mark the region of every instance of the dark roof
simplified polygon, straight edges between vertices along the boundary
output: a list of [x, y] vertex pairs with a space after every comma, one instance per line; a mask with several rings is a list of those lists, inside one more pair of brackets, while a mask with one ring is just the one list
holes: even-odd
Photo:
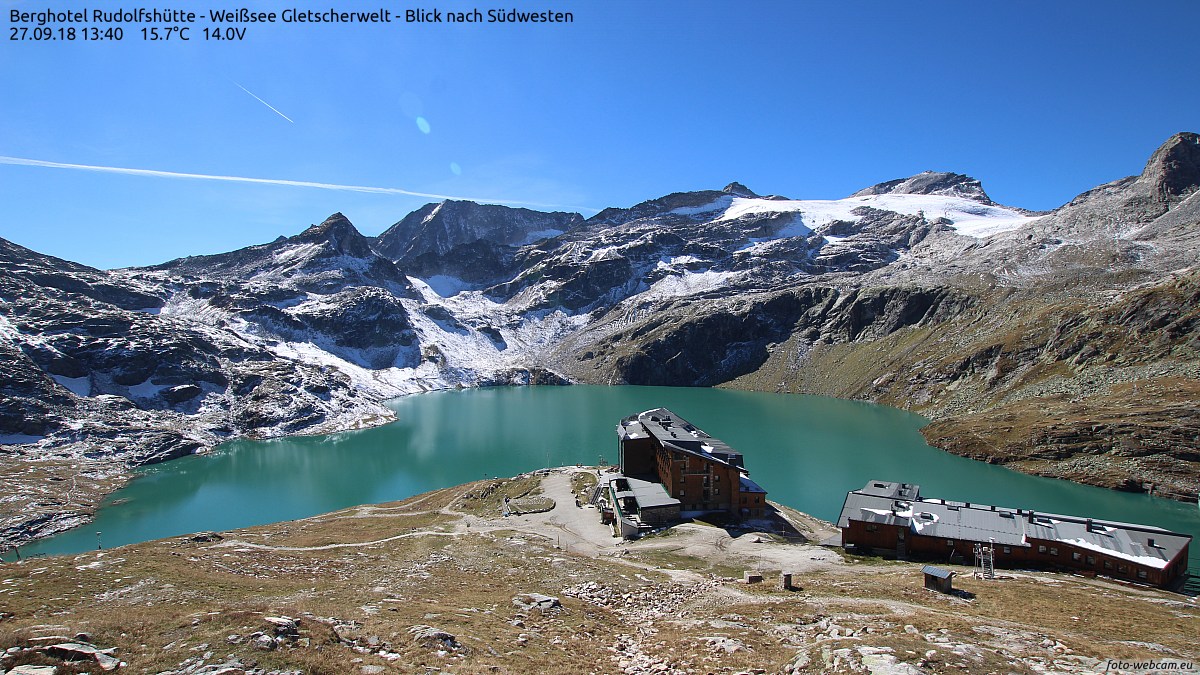
[[618, 435], [622, 440], [640, 437], [642, 431], [655, 437], [663, 446], [744, 471], [742, 455], [721, 440], [714, 438], [666, 408], [657, 408], [624, 419], [618, 427]]
[[[1055, 542], [1095, 551], [1150, 567], [1163, 568], [1182, 553], [1193, 537], [1152, 526], [1091, 519], [1083, 517], [1051, 514], [939, 499], [915, 498], [910, 500], [894, 498], [898, 492], [891, 487], [905, 484], [870, 481], [864, 489], [848, 492], [837, 527], [847, 527], [850, 520], [907, 527], [914, 533], [934, 537], [1013, 546], [1031, 546], [1030, 540]], [[903, 494], [919, 495], [919, 486], [908, 484], [912, 491]]]
[[625, 477], [619, 474], [611, 474], [606, 477], [610, 484], [621, 479], [626, 481], [628, 489], [620, 491], [613, 485], [613, 490], [617, 498], [632, 497], [637, 501], [639, 509], [648, 509], [660, 507], [677, 506], [681, 504], [680, 500], [670, 497], [665, 486], [660, 483], [650, 482], [634, 478]]
[[766, 494], [766, 490], [762, 488], [756, 483], [745, 475], [740, 475], [740, 491], [747, 493], [761, 493]]
[[858, 491], [860, 493], [902, 500], [912, 500], [919, 499], [919, 486], [914, 484], [879, 481], [870, 481], [863, 489]]
[[927, 565], [922, 568], [922, 572], [927, 575], [933, 576], [938, 578], [945, 579], [952, 577], [955, 573], [951, 571], [932, 565]]

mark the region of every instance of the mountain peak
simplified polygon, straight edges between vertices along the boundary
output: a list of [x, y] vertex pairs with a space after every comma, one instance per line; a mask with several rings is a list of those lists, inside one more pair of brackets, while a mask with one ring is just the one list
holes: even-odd
[[340, 211], [326, 218], [321, 224], [311, 226], [296, 237], [299, 241], [314, 242], [329, 242], [334, 249], [342, 253], [355, 257], [369, 257], [372, 253], [368, 241]]
[[724, 193], [738, 197], [757, 198], [761, 196], [744, 185], [736, 181], [728, 184], [721, 191]]
[[1152, 154], [1140, 178], [1153, 185], [1161, 198], [1168, 201], [1191, 194], [1200, 186], [1200, 133], [1182, 132], [1172, 136]]
[[324, 236], [331, 231], [344, 233], [349, 229], [354, 229], [353, 225], [346, 216], [340, 212], [336, 212], [328, 217], [319, 224], [311, 226], [301, 233], [300, 237], [311, 236]]
[[523, 245], [537, 239], [560, 234], [583, 221], [579, 214], [560, 212], [542, 212], [462, 200], [445, 200], [441, 202], [427, 204], [409, 214], [377, 237], [374, 242], [375, 250], [388, 259], [395, 261], [431, 253], [441, 256], [457, 246], [483, 241], [512, 246]]
[[985, 192], [980, 182], [976, 179], [966, 175], [948, 172], [925, 171], [910, 177], [882, 182], [854, 193], [851, 197], [888, 194], [922, 194], [958, 197], [969, 199], [990, 205], [994, 204]]

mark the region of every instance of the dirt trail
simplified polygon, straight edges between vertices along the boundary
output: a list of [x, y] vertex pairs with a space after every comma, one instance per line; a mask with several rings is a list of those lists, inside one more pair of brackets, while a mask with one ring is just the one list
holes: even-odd
[[[458, 537], [473, 533], [515, 531], [549, 540], [567, 552], [590, 557], [611, 556], [640, 569], [658, 569], [651, 565], [622, 557], [629, 553], [658, 551], [683, 554], [715, 564], [759, 570], [781, 570], [798, 573], [841, 567], [844, 563], [836, 553], [815, 545], [782, 540], [768, 532], [735, 532], [707, 525], [687, 523], [674, 526], [667, 537], [652, 537], [637, 541], [626, 541], [614, 536], [610, 527], [602, 524], [597, 509], [584, 505], [577, 506], [570, 475], [587, 469], [565, 467], [551, 470], [541, 481], [541, 494], [554, 500], [554, 507], [547, 512], [505, 516], [483, 516], [468, 514], [447, 506], [435, 511], [453, 518], [451, 522], [436, 528], [411, 531], [389, 537], [357, 542], [340, 542], [311, 546], [274, 545], [235, 540], [222, 541], [208, 548], [243, 548], [264, 551], [295, 552], [371, 547], [406, 538], [427, 536]], [[402, 509], [373, 506], [359, 507], [345, 517], [404, 517], [433, 512], [408, 510], [425, 500], [419, 500]], [[662, 570], [677, 576], [691, 578], [694, 574], [677, 570]]]

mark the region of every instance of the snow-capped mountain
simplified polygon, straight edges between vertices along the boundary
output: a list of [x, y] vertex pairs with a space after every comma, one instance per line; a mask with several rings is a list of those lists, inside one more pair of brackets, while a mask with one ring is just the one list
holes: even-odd
[[[84, 458], [96, 472], [200, 451], [228, 438], [318, 432], [389, 420], [386, 397], [463, 385], [586, 382], [733, 386], [867, 398], [917, 410], [935, 419], [926, 434], [947, 449], [1037, 472], [1137, 490], [1146, 480], [1182, 492], [1200, 487], [1200, 458], [1178, 450], [1173, 440], [1200, 433], [1200, 421], [1179, 407], [1200, 380], [1196, 315], [1200, 300], [1196, 239], [1200, 224], [1200, 135], [1179, 133], [1153, 154], [1143, 174], [1096, 188], [1047, 214], [997, 204], [967, 175], [929, 172], [868, 187], [846, 198], [821, 200], [760, 196], [737, 182], [718, 190], [676, 193], [591, 217], [450, 201], [423, 206], [375, 239], [363, 237], [341, 213], [290, 237], [224, 254], [180, 259], [149, 268], [101, 271], [41, 255], [0, 239], [0, 347], [11, 366], [0, 380], [0, 436], [8, 461]], [[9, 513], [14, 539], [54, 525]], [[1128, 388], [1136, 388], [1138, 424], [1129, 424]]]

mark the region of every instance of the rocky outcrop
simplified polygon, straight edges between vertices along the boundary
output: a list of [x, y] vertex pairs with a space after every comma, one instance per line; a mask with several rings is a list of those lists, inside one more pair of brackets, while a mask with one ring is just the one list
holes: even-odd
[[[793, 349], [805, 352], [814, 346], [872, 341], [908, 327], [937, 324], [973, 305], [974, 299], [945, 288], [933, 289], [907, 288], [849, 289], [827, 286], [808, 286], [791, 291], [770, 293], [716, 305], [703, 302], [681, 302], [660, 306], [643, 321], [592, 340], [582, 339], [589, 348], [577, 357], [574, 367], [563, 365], [567, 372], [587, 381], [602, 381], [613, 372], [629, 384], [708, 386], [735, 381], [760, 369], [784, 342], [793, 341]], [[569, 349], [580, 350], [575, 343]]]
[[456, 200], [449, 200], [434, 204], [428, 204], [413, 212], [389, 228], [373, 241], [374, 247], [383, 257], [405, 264], [410, 260], [427, 254], [444, 255], [459, 246], [481, 242], [512, 246], [520, 246], [560, 234], [582, 223], [583, 217], [576, 213], [554, 212], [550, 213]]
[[[254, 311], [237, 311], [238, 304], [256, 305], [232, 285], [200, 280], [190, 282], [149, 272], [104, 272], [43, 256], [0, 240], [0, 268], [0, 351], [7, 365], [0, 384], [0, 434], [6, 471], [12, 468], [18, 492], [20, 479], [39, 480], [40, 471], [20, 471], [12, 464], [33, 461], [46, 467], [75, 466], [70, 504], [23, 500], [5, 502], [14, 512], [0, 511], [1, 547], [83, 520], [102, 493], [82, 489], [84, 485], [118, 485], [131, 468], [205, 451], [230, 437], [267, 437], [293, 433], [331, 431], [392, 417], [375, 395], [353, 386], [350, 378], [336, 369], [282, 357], [228, 327]], [[297, 313], [310, 321], [313, 337], [327, 336], [334, 345], [359, 339], [386, 345], [385, 350], [402, 350], [396, 335], [381, 336], [377, 331], [395, 328], [366, 300], [335, 305], [327, 315]], [[340, 250], [339, 256], [370, 252], [333, 218], [322, 231], [307, 231], [303, 245]], [[173, 311], [181, 303], [205, 303], [213, 315], [200, 320]], [[211, 260], [213, 265], [247, 265], [250, 257], [266, 258], [262, 250], [235, 260]], [[394, 297], [377, 286], [362, 290], [363, 297]], [[343, 313], [355, 307], [376, 323], [364, 323]], [[199, 272], [193, 261], [183, 265]]]
[[310, 227], [298, 235], [222, 254], [183, 258], [160, 265], [132, 271], [130, 276], [144, 283], [157, 285], [170, 280], [169, 290], [177, 290], [181, 286], [199, 297], [233, 291], [233, 297], [220, 300], [231, 304], [254, 301], [280, 303], [301, 297], [307, 293], [326, 294], [357, 286], [373, 286], [383, 288], [400, 297], [415, 297], [415, 293], [404, 274], [392, 263], [374, 252], [368, 240], [339, 212], [320, 223]]
[[521, 271], [515, 260], [521, 248], [484, 240], [472, 242], [455, 246], [443, 253], [428, 252], [406, 258], [404, 262], [406, 273], [425, 279], [441, 276], [453, 277], [465, 287], [477, 289], [502, 283]]
[[1178, 133], [1167, 140], [1151, 157], [1139, 180], [1144, 183], [1161, 202], [1172, 205], [1180, 203], [1195, 193], [1200, 183], [1200, 134], [1192, 133]]
[[374, 370], [396, 367], [415, 367], [420, 361], [418, 340], [406, 310], [399, 298], [384, 290], [373, 287], [354, 287], [282, 309], [272, 305], [260, 305], [251, 310], [238, 313], [238, 317], [251, 322], [264, 334], [295, 343], [313, 343], [329, 353], [362, 367]]
[[877, 184], [854, 193], [852, 197], [887, 194], [919, 194], [961, 197], [990, 205], [995, 203], [988, 197], [979, 180], [962, 174], [943, 172], [927, 171], [908, 178], [896, 179]]

